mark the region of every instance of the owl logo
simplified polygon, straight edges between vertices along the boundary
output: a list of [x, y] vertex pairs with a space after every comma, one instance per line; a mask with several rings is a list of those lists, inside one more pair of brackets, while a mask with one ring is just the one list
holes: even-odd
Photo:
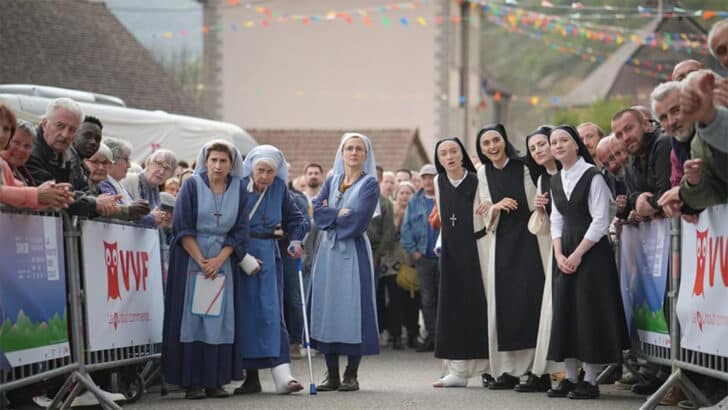
[[707, 256], [708, 236], [708, 231], [707, 229], [703, 231], [696, 230], [696, 270], [695, 281], [693, 291], [693, 295], [698, 296], [703, 295], [704, 291], [704, 280]]
[[107, 280], [108, 296], [106, 300], [121, 299], [119, 284], [118, 253], [118, 246], [117, 242], [111, 243], [104, 241], [104, 246], [105, 262], [107, 270]]

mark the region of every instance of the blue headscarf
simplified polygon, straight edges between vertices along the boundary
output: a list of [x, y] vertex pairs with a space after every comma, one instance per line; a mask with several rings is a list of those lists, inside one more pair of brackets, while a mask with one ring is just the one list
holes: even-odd
[[251, 176], [253, 173], [253, 169], [257, 162], [263, 161], [272, 166], [276, 171], [276, 177], [282, 180], [286, 185], [288, 182], [288, 172], [286, 160], [282, 152], [274, 146], [270, 145], [259, 145], [252, 149], [245, 158], [242, 169], [243, 177]]
[[[340, 144], [338, 148], [334, 163], [332, 180], [343, 180], [345, 173], [345, 168], [343, 158], [343, 149], [347, 141], [353, 138], [358, 138], [364, 142], [366, 153], [366, 158], [362, 168], [364, 175], [370, 176], [376, 179], [376, 162], [372, 144], [369, 138], [363, 134], [352, 132], [347, 132], [342, 135]], [[375, 217], [381, 214], [381, 209], [378, 201], [373, 217]]]
[[229, 149], [232, 156], [232, 167], [230, 173], [231, 176], [242, 178], [243, 176], [243, 160], [240, 151], [228, 141], [217, 139], [219, 140], [213, 140], [205, 144], [201, 149], [198, 155], [194, 172], [192, 173], [195, 175], [200, 175], [207, 172], [206, 160], [208, 155], [208, 151], [211, 146], [215, 144], [223, 144]]
[[376, 162], [371, 141], [368, 137], [362, 134], [353, 132], [348, 132], [342, 135], [340, 144], [334, 161], [333, 174], [335, 176], [344, 175], [345, 169], [343, 159], [343, 149], [346, 142], [352, 138], [358, 138], [364, 142], [366, 150], [366, 158], [362, 170], [365, 175], [369, 175], [376, 178]]

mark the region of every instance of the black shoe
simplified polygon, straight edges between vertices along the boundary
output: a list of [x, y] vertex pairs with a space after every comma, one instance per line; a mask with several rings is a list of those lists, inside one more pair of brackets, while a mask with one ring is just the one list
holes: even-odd
[[338, 390], [341, 384], [339, 372], [339, 368], [328, 368], [327, 372], [326, 377], [322, 383], [316, 386], [317, 391], [321, 391], [325, 392]]
[[195, 385], [197, 386], [191, 386], [187, 388], [185, 396], [185, 399], [192, 400], [204, 399], [206, 397], [205, 392], [201, 386]]
[[207, 397], [214, 398], [225, 398], [229, 397], [229, 393], [227, 393], [222, 387], [218, 387], [210, 388], [208, 387], [204, 389], [207, 396]]
[[341, 392], [352, 391], [359, 391], [358, 374], [358, 368], [351, 368], [347, 366], [345, 370], [343, 380], [337, 390]]
[[407, 341], [407, 347], [411, 349], [416, 349], [417, 347], [417, 340], [416, 336], [412, 335], [414, 336], [408, 336]]
[[402, 343], [401, 337], [393, 337], [392, 344], [393, 351], [394, 350], [404, 350], [404, 347]]
[[541, 376], [542, 377], [538, 377], [532, 374], [529, 374], [527, 381], [519, 384], [513, 389], [517, 392], [525, 393], [538, 392], [547, 392], [551, 387], [551, 382], [549, 373]]
[[233, 395], [242, 395], [258, 393], [262, 392], [262, 389], [258, 375], [258, 370], [246, 370], [246, 376], [244, 381], [242, 385], [234, 390]]
[[495, 383], [495, 379], [489, 374], [486, 373], [482, 374], [482, 386], [485, 388], [489, 388], [490, 385], [494, 383]]
[[417, 347], [416, 352], [433, 352], [434, 350], [434, 341], [429, 339], [428, 339], [424, 341]]
[[665, 380], [657, 378], [653, 378], [644, 383], [640, 383], [636, 384], [631, 387], [631, 391], [636, 394], [643, 395], [650, 395], [657, 391], [661, 387]]
[[547, 391], [547, 396], [553, 398], [562, 398], [567, 396], [577, 385], [573, 383], [567, 379], [562, 379], [558, 384], [556, 388], [552, 388]]
[[572, 391], [568, 393], [568, 398], [571, 399], [582, 400], [593, 399], [597, 399], [600, 393], [598, 385], [593, 384], [583, 381], [579, 381], [576, 385]]
[[489, 389], [494, 390], [509, 390], [514, 388], [519, 382], [519, 378], [510, 375], [506, 373], [498, 377], [494, 382], [489, 385]]

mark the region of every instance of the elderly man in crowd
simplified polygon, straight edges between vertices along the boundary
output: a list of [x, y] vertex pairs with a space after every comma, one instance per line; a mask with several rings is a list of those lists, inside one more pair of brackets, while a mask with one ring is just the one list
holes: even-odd
[[76, 199], [67, 211], [72, 214], [91, 217], [100, 215], [105, 216], [110, 216], [118, 212], [117, 198], [111, 195], [102, 194], [96, 197], [86, 194], [89, 188], [87, 179], [83, 172], [83, 166], [71, 146], [76, 133], [80, 126], [83, 115], [80, 105], [71, 99], [67, 98], [58, 98], [48, 104], [45, 115], [38, 129], [31, 156], [26, 166], [32, 178], [34, 184], [39, 185], [46, 181], [54, 180], [58, 183], [70, 183], [72, 188], [76, 193]]

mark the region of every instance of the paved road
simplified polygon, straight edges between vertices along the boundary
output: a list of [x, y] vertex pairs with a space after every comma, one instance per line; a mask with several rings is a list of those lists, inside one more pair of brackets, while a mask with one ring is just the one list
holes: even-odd
[[[471, 379], [469, 388], [434, 389], [430, 384], [440, 375], [441, 365], [431, 354], [409, 351], [399, 353], [385, 348], [380, 356], [363, 358], [359, 379], [362, 391], [346, 393], [333, 392], [319, 393], [316, 397], [301, 393], [288, 396], [275, 395], [270, 371], [261, 371], [261, 377], [264, 393], [248, 396], [237, 396], [225, 399], [207, 399], [199, 401], [184, 400], [182, 392], [176, 391], [163, 398], [156, 392], [149, 392], [137, 403], [124, 406], [125, 409], [332, 409], [531, 409], [637, 409], [644, 401], [644, 397], [616, 389], [612, 386], [602, 387], [601, 398], [593, 401], [577, 401], [566, 399], [550, 399], [541, 393], [529, 394], [507, 391], [491, 391], [481, 388], [479, 379]], [[308, 387], [308, 372], [305, 360], [295, 360], [292, 365], [295, 375]], [[317, 382], [321, 381], [325, 368], [323, 357], [314, 357], [314, 376]], [[229, 391], [236, 386], [230, 385]]]

